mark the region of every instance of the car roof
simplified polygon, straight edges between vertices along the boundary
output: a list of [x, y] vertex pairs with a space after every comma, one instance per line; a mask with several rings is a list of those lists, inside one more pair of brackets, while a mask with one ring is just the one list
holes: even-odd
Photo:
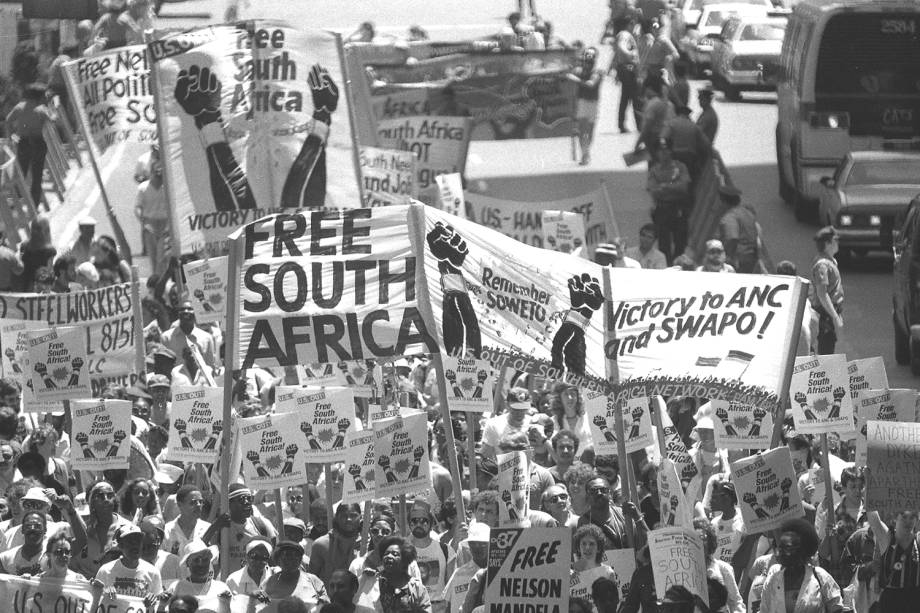
[[728, 10], [735, 11], [739, 13], [766, 14], [767, 8], [765, 5], [759, 5], [734, 2], [722, 2], [724, 3], [708, 4], [701, 9], [703, 13]]
[[755, 13], [745, 14], [734, 15], [728, 19], [730, 20], [739, 21], [743, 25], [773, 25], [785, 27], [788, 25], [788, 20], [784, 18], [772, 17], [767, 15], [763, 15]]
[[884, 161], [907, 160], [920, 160], [920, 153], [891, 151], [852, 151], [847, 154], [847, 158], [856, 161]]

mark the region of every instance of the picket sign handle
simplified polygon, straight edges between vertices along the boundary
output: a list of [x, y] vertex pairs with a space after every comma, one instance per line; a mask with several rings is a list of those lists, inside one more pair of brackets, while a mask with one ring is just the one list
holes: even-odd
[[279, 488], [274, 488], [274, 508], [275, 510], [278, 535], [279, 540], [284, 540], [284, 522], [282, 504], [281, 497], [282, 499], [282, 490]]
[[[454, 435], [451, 420], [446, 387], [443, 361], [440, 353], [432, 353], [432, 361], [437, 375], [440, 410], [445, 433], [447, 453], [448, 468], [451, 474], [454, 495], [457, 511], [457, 518], [461, 520], [466, 517], [463, 499], [463, 491]], [[470, 475], [475, 471], [475, 457], [470, 457]]]
[[135, 371], [140, 383], [146, 383], [140, 379], [144, 376], [146, 370], [145, 353], [145, 344], [143, 334], [143, 320], [140, 297], [140, 279], [138, 266], [131, 265], [132, 278], [131, 293], [134, 324], [133, 329], [135, 344]]
[[331, 466], [328, 462], [323, 464], [325, 485], [326, 501], [327, 524], [331, 530], [333, 524], [333, 504], [332, 500], [333, 496], [333, 490]]
[[[466, 412], [467, 428], [467, 461], [469, 473], [469, 486], [471, 495], [478, 491], [478, 482], [475, 458], [475, 434], [479, 424], [478, 413], [472, 412]], [[493, 389], [493, 395], [496, 393]], [[450, 427], [452, 431], [452, 423]]]
[[[828, 438], [826, 433], [821, 433], [822, 462], [822, 466], [824, 470], [824, 483], [825, 487], [824, 496], [824, 500], [826, 513], [825, 530], [825, 534], [829, 534], [832, 530], [834, 523], [833, 488], [833, 479], [830, 471]], [[831, 544], [833, 548], [836, 539], [832, 539]], [[822, 539], [825, 535], [819, 535]]]
[[371, 515], [372, 499], [364, 501], [362, 529], [361, 533], [360, 550], [362, 555], [366, 555], [368, 553], [369, 543], [369, 534]]
[[[311, 504], [310, 497], [310, 486], [309, 479], [307, 479], [302, 487], [303, 501], [302, 500], [301, 518], [304, 522], [305, 527], [309, 528], [311, 517], [311, 512], [310, 508]], [[308, 463], [305, 463], [305, 472], [309, 474]]]
[[401, 532], [403, 537], [408, 538], [410, 534], [408, 526], [408, 513], [406, 496], [404, 493], [399, 495], [398, 510]]

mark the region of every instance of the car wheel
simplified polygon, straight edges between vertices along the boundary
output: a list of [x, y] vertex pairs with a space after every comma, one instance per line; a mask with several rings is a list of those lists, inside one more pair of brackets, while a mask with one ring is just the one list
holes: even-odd
[[920, 376], [920, 342], [917, 342], [912, 339], [909, 339], [910, 355], [910, 369], [913, 375]]
[[787, 203], [792, 203], [794, 198], [794, 188], [789, 182], [785, 174], [782, 158], [780, 142], [779, 127], [777, 125], [775, 138], [776, 144], [777, 163], [779, 182], [779, 194], [783, 201]]
[[896, 315], [892, 315], [894, 333], [894, 350], [896, 363], [900, 365], [905, 365], [911, 362], [911, 352], [910, 339], [907, 332], [903, 331], [898, 323]]

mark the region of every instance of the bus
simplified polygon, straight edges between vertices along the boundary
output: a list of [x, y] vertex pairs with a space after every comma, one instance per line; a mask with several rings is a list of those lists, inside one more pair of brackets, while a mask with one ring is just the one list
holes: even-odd
[[794, 205], [797, 219], [814, 219], [821, 178], [830, 175], [847, 152], [866, 150], [920, 150], [920, 3], [916, 0], [803, 0], [796, 4], [789, 18], [782, 48], [777, 89], [778, 115], [776, 143], [780, 196]]

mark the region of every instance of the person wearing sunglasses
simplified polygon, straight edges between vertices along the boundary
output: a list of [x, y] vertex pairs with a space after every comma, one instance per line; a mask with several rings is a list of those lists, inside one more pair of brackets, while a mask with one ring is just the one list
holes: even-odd
[[228, 567], [234, 569], [242, 567], [246, 560], [246, 547], [249, 542], [255, 539], [261, 538], [273, 541], [279, 536], [273, 525], [263, 517], [254, 513], [253, 500], [253, 493], [245, 485], [238, 483], [232, 483], [229, 489], [229, 513], [221, 513], [208, 529], [202, 539], [206, 543], [219, 545], [220, 537], [220, 530], [225, 527], [230, 527], [230, 545], [228, 555]]
[[47, 578], [80, 583], [88, 583], [87, 579], [80, 574], [70, 569], [69, 566], [73, 552], [71, 540], [66, 534], [59, 533], [49, 539], [45, 548], [46, 568], [38, 575], [39, 579]]
[[424, 500], [415, 500], [409, 510], [408, 517], [411, 541], [416, 550], [416, 560], [422, 573], [422, 580], [428, 591], [434, 613], [440, 613], [446, 610], [446, 603], [441, 597], [448, 579], [452, 574], [456, 566], [456, 555], [453, 549], [436, 539], [436, 527], [430, 506]]
[[111, 548], [115, 542], [115, 535], [124, 526], [131, 525], [117, 513], [117, 499], [115, 490], [110, 482], [102, 480], [96, 483], [90, 487], [86, 497], [89, 508], [89, 514], [85, 518], [85, 522], [87, 538], [85, 546], [81, 549], [75, 548], [76, 553], [72, 564], [73, 568], [88, 578], [94, 577], [102, 564], [104, 553]]
[[210, 523], [202, 519], [205, 503], [204, 496], [197, 486], [188, 484], [181, 486], [176, 494], [176, 501], [179, 511], [179, 516], [165, 524], [165, 537], [161, 545], [162, 549], [176, 555], [189, 543], [196, 538], [204, 540], [204, 536], [210, 527]]
[[246, 547], [246, 565], [228, 576], [226, 583], [233, 595], [242, 594], [247, 595], [258, 600], [263, 603], [268, 603], [268, 598], [260, 587], [273, 571], [269, 565], [273, 550], [272, 544], [264, 540], [252, 540]]
[[578, 528], [590, 524], [598, 526], [604, 534], [606, 539], [605, 550], [635, 547], [635, 539], [632, 532], [626, 530], [626, 517], [632, 518], [636, 523], [639, 535], [644, 536], [647, 528], [638, 511], [637, 507], [631, 502], [625, 502], [622, 507], [615, 505], [612, 500], [612, 489], [609, 482], [603, 477], [597, 476], [588, 480], [585, 486], [588, 508], [587, 512], [578, 519]]
[[43, 544], [47, 529], [47, 519], [45, 514], [37, 511], [26, 511], [21, 524], [23, 539], [23, 544], [7, 550], [0, 554], [0, 572], [10, 575], [37, 575], [42, 569], [45, 559], [45, 550]]
[[[66, 496], [58, 497], [53, 490], [36, 487], [30, 487], [20, 501], [23, 512], [36, 512], [41, 514], [45, 517], [48, 536], [63, 532], [70, 535], [70, 524], [66, 521], [55, 522], [51, 513], [52, 507], [52, 496], [62, 515], [66, 515], [65, 501], [70, 502]], [[0, 551], [7, 550], [22, 545], [24, 541], [21, 524], [17, 526], [8, 527], [0, 542]], [[36, 482], [30, 479], [30, 482]], [[70, 508], [72, 513], [72, 504]]]
[[[374, 604], [379, 598], [375, 578], [382, 564], [378, 549], [379, 545], [384, 539], [396, 534], [396, 520], [391, 510], [387, 506], [377, 510], [371, 518], [369, 532], [369, 549], [366, 555], [357, 557], [350, 565], [349, 571], [359, 578], [358, 594], [355, 600], [359, 605], [374, 609]], [[421, 571], [417, 562], [414, 558], [408, 565], [408, 572], [410, 576], [420, 582], [422, 581]]]
[[570, 504], [570, 498], [565, 484], [555, 484], [544, 491], [542, 497], [541, 510], [549, 514], [558, 522], [559, 526], [565, 526], [574, 529], [577, 525], [579, 516], [572, 512]]

